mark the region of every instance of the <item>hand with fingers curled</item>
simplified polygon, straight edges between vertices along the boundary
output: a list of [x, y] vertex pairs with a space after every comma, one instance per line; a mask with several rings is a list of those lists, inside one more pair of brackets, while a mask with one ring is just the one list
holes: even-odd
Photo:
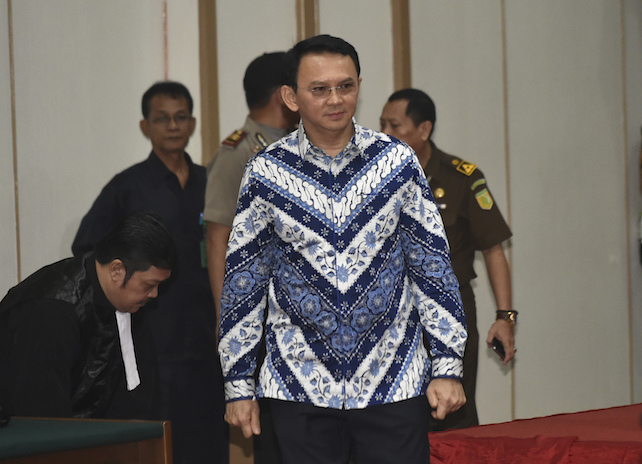
[[447, 378], [438, 378], [432, 380], [429, 384], [426, 393], [430, 405], [434, 410], [432, 413], [433, 418], [440, 420], [444, 419], [446, 415], [456, 411], [462, 407], [467, 402], [461, 381], [457, 379]]
[[226, 406], [225, 421], [229, 424], [241, 428], [243, 434], [245, 438], [249, 438], [253, 435], [260, 435], [261, 431], [260, 422], [260, 409], [257, 401], [250, 399], [228, 402]]
[[514, 330], [514, 326], [507, 321], [502, 319], [497, 319], [489, 330], [486, 342], [489, 348], [492, 348], [493, 339], [497, 339], [503, 344], [505, 355], [502, 360], [504, 365], [507, 365], [515, 356], [517, 349], [515, 346]]

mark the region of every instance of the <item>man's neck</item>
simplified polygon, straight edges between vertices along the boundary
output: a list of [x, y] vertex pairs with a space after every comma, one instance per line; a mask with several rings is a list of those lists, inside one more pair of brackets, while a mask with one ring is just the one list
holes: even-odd
[[351, 140], [354, 133], [354, 126], [350, 125], [346, 130], [340, 133], [328, 132], [310, 133], [306, 128], [306, 135], [311, 144], [324, 150], [326, 154], [332, 157], [335, 157], [341, 153]]
[[284, 116], [282, 110], [269, 105], [264, 107], [250, 110], [250, 118], [259, 124], [278, 129], [289, 129], [288, 122]]
[[182, 188], [184, 187], [189, 176], [189, 168], [184, 151], [178, 152], [163, 152], [155, 149], [154, 151], [159, 158], [170, 171], [176, 175]]
[[421, 166], [425, 169], [425, 168], [429, 161], [431, 157], [432, 153], [432, 144], [428, 141], [425, 146], [421, 153], [417, 153], [417, 156]]

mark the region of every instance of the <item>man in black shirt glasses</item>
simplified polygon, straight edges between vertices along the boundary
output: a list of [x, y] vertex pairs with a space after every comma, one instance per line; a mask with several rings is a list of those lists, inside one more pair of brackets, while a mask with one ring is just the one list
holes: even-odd
[[228, 433], [223, 417], [224, 413], [222, 381], [215, 341], [215, 309], [206, 266], [204, 238], [201, 216], [204, 206], [206, 176], [205, 167], [194, 164], [185, 149], [195, 129], [196, 121], [192, 114], [193, 102], [188, 89], [178, 82], [158, 82], [143, 95], [141, 131], [151, 141], [152, 150], [148, 158], [118, 174], [106, 185], [81, 223], [71, 250], [76, 255], [91, 249], [102, 232], [129, 212], [144, 209], [157, 213], [164, 220], [177, 242], [178, 262], [166, 289], [148, 313], [158, 353], [161, 379], [161, 417], [172, 421], [174, 462], [183, 464], [194, 463], [226, 463], [228, 459]]

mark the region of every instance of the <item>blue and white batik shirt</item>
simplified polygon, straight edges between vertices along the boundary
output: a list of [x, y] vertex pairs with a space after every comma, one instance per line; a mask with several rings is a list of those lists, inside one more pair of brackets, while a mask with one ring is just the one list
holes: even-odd
[[[455, 275], [452, 270], [444, 227], [422, 170], [412, 150], [399, 140], [354, 124], [354, 135], [341, 154], [333, 158], [309, 142], [303, 126], [250, 159], [241, 182], [237, 212], [228, 244], [221, 311], [219, 348], [227, 401], [264, 397], [306, 403], [321, 407], [352, 409], [400, 401], [425, 394], [430, 378], [462, 378], [462, 356], [467, 338], [465, 318]], [[255, 385], [254, 374], [260, 341], [265, 331], [267, 354]], [[431, 352], [429, 357], [422, 340], [422, 330], [427, 332]]]

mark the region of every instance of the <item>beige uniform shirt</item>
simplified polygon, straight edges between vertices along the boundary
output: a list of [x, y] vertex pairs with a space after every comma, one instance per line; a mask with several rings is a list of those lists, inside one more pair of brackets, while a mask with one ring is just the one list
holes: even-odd
[[[252, 156], [278, 139], [272, 135], [262, 127], [248, 116], [242, 129], [237, 130], [231, 134], [223, 141], [221, 146], [210, 162], [207, 167], [207, 182], [205, 198], [204, 220], [224, 225], [231, 227], [235, 215], [240, 184], [245, 166]], [[286, 131], [281, 134], [285, 135]]]

